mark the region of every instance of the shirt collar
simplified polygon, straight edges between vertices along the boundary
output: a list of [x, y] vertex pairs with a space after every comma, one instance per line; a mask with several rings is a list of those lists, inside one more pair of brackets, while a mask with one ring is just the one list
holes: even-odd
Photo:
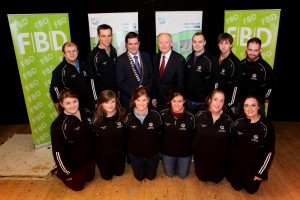
[[[172, 51], [171, 49], [169, 52], [168, 52], [164, 55], [167, 60], [168, 60]], [[163, 54], [162, 52], [161, 57], [162, 59]]]
[[[132, 59], [134, 59], [134, 56], [136, 56], [140, 57], [139, 52], [139, 50], [136, 55], [135, 53], [135, 55], [131, 53], [128, 51], [129, 54]], [[139, 57], [139, 59], [140, 59], [140, 58]]]

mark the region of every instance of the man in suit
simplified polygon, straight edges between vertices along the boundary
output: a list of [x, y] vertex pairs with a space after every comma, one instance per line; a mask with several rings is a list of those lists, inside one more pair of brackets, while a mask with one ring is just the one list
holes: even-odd
[[172, 36], [168, 33], [160, 33], [158, 36], [158, 43], [159, 53], [153, 56], [154, 79], [155, 83], [153, 92], [152, 93], [152, 105], [160, 111], [164, 108], [169, 94], [172, 89], [177, 87], [180, 88], [184, 88], [185, 79], [186, 73], [186, 62], [184, 57], [180, 54], [172, 50]]
[[119, 56], [117, 60], [116, 67], [116, 80], [117, 86], [119, 90], [120, 100], [123, 107], [129, 107], [130, 100], [133, 92], [136, 88], [143, 86], [147, 87], [151, 92], [153, 83], [153, 71], [150, 54], [139, 50], [140, 43], [140, 39], [138, 34], [134, 32], [130, 32], [126, 34], [125, 40], [127, 51]]

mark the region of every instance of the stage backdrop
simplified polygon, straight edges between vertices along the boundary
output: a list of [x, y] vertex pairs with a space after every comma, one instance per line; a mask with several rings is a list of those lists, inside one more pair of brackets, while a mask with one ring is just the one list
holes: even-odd
[[14, 47], [17, 62], [29, 120], [33, 139], [34, 147], [37, 148], [50, 145], [51, 143], [50, 127], [53, 120], [57, 117], [57, 113], [55, 109], [50, 96], [49, 89], [53, 69], [62, 61], [63, 57], [61, 48], [66, 41], [70, 41], [70, 34], [68, 14], [8, 14], [8, 19]]
[[[202, 18], [203, 12], [201, 11], [155, 11], [156, 33], [156, 40], [157, 42], [157, 37], [159, 33], [169, 33], [172, 35], [173, 45], [173, 50], [181, 54], [186, 58], [192, 51], [192, 37], [194, 33], [198, 32], [202, 32]], [[156, 52], [158, 52], [158, 47], [156, 47]]]
[[[277, 41], [278, 34], [280, 15], [280, 9], [268, 9], [264, 10], [225, 10], [224, 32], [228, 32], [232, 35], [234, 39], [233, 46], [232, 50], [235, 54], [241, 60], [245, 58], [245, 52], [248, 40], [253, 37], [257, 37], [261, 39], [262, 43], [262, 51], [261, 55], [271, 66], [273, 69], [274, 65], [275, 56]], [[266, 103], [266, 114], [268, 107], [268, 103]]]
[[97, 32], [97, 27], [102, 24], [107, 24], [111, 26], [113, 30], [113, 37], [112, 44], [117, 50], [117, 54], [119, 55], [125, 52], [126, 51], [125, 44], [125, 37], [128, 32], [133, 31], [138, 33], [138, 13], [136, 12], [130, 12], [126, 13], [100, 13], [88, 14], [90, 39], [90, 45], [92, 50], [98, 43]]

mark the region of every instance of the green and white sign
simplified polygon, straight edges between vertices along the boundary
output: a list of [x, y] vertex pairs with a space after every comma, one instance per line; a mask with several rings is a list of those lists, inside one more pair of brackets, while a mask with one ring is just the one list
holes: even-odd
[[[173, 45], [173, 50], [181, 54], [186, 58], [192, 51], [192, 39], [193, 35], [197, 32], [202, 32], [202, 19], [203, 11], [157, 11], [155, 13], [156, 33], [156, 37], [161, 33], [168, 33], [172, 35]], [[156, 52], [158, 52], [158, 47], [156, 47]]]
[[125, 37], [128, 32], [132, 31], [138, 33], [139, 28], [138, 27], [138, 13], [136, 12], [125, 12], [123, 13], [100, 13], [88, 14], [89, 25], [90, 41], [91, 50], [98, 44], [97, 31], [97, 27], [102, 24], [107, 24], [111, 26], [113, 30], [113, 34], [112, 45], [116, 48], [118, 56], [119, 55], [120, 55], [126, 51], [125, 42]]
[[37, 148], [50, 145], [51, 143], [50, 127], [52, 122], [58, 115], [55, 109], [50, 96], [49, 90], [51, 79], [53, 69], [62, 61], [63, 57], [61, 48], [66, 41], [70, 41], [70, 34], [68, 14], [8, 14], [8, 19], [12, 37], [23, 91], [32, 134], [34, 146]]
[[[276, 9], [272, 10], [268, 9], [266, 10], [235, 10], [225, 11], [224, 31], [232, 35], [234, 39], [233, 46], [232, 50], [235, 54], [241, 60], [245, 58], [245, 52], [248, 40], [253, 37], [257, 37], [261, 39], [262, 43], [262, 50], [261, 55], [265, 61], [269, 63], [272, 68], [274, 67], [275, 54], [276, 50], [277, 41], [279, 25], [280, 15], [280, 9]], [[265, 104], [265, 113], [267, 113], [268, 107], [268, 101]]]
[[248, 40], [253, 37], [257, 37], [261, 39], [262, 43], [262, 56], [273, 68], [274, 64], [275, 56], [279, 26], [280, 14], [279, 8], [274, 10], [268, 9], [266, 10], [229, 10], [225, 11], [224, 32], [227, 32], [233, 36], [234, 40], [233, 46], [232, 50], [238, 58], [243, 59], [245, 58], [245, 52]]

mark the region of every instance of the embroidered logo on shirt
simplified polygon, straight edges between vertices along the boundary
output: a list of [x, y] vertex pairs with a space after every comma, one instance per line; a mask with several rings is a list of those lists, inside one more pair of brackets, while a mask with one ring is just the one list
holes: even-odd
[[150, 126], [146, 129], [154, 129], [153, 125], [154, 124], [150, 122], [148, 125]]
[[225, 75], [225, 69], [222, 69], [221, 73], [219, 74]]
[[207, 127], [207, 125], [205, 124], [200, 124], [202, 128], [203, 127]]
[[202, 67], [200, 66], [199, 65], [196, 71], [198, 72], [202, 72]]
[[122, 123], [121, 122], [117, 122], [117, 128], [123, 128]]
[[258, 142], [259, 136], [257, 135], [253, 135], [253, 139], [252, 137], [251, 141], [256, 142]]
[[257, 80], [257, 75], [256, 74], [252, 74], [251, 80], [252, 79], [253, 80]]
[[222, 124], [219, 128], [219, 132], [225, 133], [223, 132], [225, 132], [225, 128]]
[[98, 128], [104, 129], [108, 128], [106, 127], [108, 126], [103, 126]]
[[186, 127], [186, 125], [184, 124], [179, 125], [181, 126], [179, 130], [187, 130]]
[[171, 123], [165, 123], [165, 126], [171, 126]]

